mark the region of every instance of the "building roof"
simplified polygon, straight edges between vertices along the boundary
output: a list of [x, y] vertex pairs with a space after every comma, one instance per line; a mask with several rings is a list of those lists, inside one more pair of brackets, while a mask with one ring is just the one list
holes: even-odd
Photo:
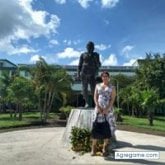
[[17, 65], [13, 63], [6, 59], [0, 59], [0, 69], [3, 70], [5, 69], [10, 70], [16, 70], [17, 69]]

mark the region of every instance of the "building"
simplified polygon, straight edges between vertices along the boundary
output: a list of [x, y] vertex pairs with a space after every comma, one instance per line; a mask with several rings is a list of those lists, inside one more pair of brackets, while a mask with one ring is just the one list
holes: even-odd
[[[14, 72], [19, 68], [22, 68], [19, 71], [19, 75], [26, 78], [30, 79], [31, 77], [30, 73], [28, 72], [27, 68], [31, 68], [35, 66], [34, 64], [17, 64], [19, 65], [14, 64], [6, 59], [0, 59], [0, 75], [1, 75], [3, 71], [8, 71], [10, 76], [11, 75], [15, 73]], [[101, 66], [99, 72], [99, 76], [101, 72], [106, 70], [107, 71], [113, 76], [113, 75], [122, 74], [129, 76], [131, 76], [135, 75], [135, 72], [136, 66]], [[75, 91], [82, 91], [81, 85], [80, 81], [78, 81], [76, 80], [77, 74], [77, 66], [69, 65], [63, 65], [62, 68], [66, 69], [69, 75], [71, 75], [74, 81], [72, 88]], [[25, 68], [27, 69], [24, 69]]]
[[8, 60], [6, 59], [0, 59], [0, 76], [2, 76], [3, 72], [5, 72], [9, 74], [11, 76], [15, 73], [17, 69], [17, 65], [16, 65]]
[[[133, 76], [135, 75], [135, 71], [137, 67], [135, 66], [102, 66], [102, 68], [101, 66], [98, 74], [100, 75], [102, 71], [108, 71], [110, 74], [111, 75], [113, 76], [119, 74], [123, 74], [127, 76]], [[76, 79], [77, 75], [77, 71], [78, 67], [76, 66], [67, 65], [63, 65], [62, 68], [66, 69], [68, 72], [68, 74], [72, 76], [74, 80], [75, 80], [73, 85], [72, 87], [74, 91], [80, 91], [82, 90], [80, 81], [77, 81]]]

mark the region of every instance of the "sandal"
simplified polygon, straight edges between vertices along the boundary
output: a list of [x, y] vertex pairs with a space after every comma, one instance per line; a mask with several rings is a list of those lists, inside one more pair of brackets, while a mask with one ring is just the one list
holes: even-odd
[[105, 157], [109, 155], [108, 148], [108, 146], [106, 146], [105, 149], [102, 150], [102, 156]]
[[96, 152], [93, 152], [92, 150], [91, 155], [92, 156], [96, 156]]
[[91, 157], [92, 156], [96, 156], [96, 150], [97, 152], [96, 148], [96, 145], [92, 145]]
[[106, 151], [102, 153], [103, 158], [104, 157], [106, 157], [110, 154]]

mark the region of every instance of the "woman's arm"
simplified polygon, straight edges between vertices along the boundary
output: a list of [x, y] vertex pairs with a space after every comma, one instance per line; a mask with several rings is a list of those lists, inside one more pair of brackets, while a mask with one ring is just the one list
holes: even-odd
[[99, 95], [98, 94], [98, 85], [96, 85], [94, 95], [94, 100], [96, 108], [99, 113], [102, 113], [102, 110], [100, 106], [99, 107], [98, 99]]
[[112, 87], [112, 91], [109, 103], [107, 107], [105, 108], [104, 113], [107, 114], [109, 110], [111, 110], [114, 104], [116, 96], [116, 92], [115, 87]]

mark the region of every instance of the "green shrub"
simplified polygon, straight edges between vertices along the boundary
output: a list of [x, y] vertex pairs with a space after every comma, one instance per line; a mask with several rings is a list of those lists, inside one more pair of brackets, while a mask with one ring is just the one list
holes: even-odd
[[121, 118], [122, 113], [122, 109], [120, 108], [116, 108], [115, 107], [114, 112], [116, 119], [117, 122], [122, 122], [123, 120], [122, 116]]
[[85, 152], [89, 152], [91, 149], [91, 132], [87, 129], [75, 127], [72, 127], [71, 133], [71, 137], [69, 138], [71, 138], [72, 150], [75, 151], [79, 152], [80, 151]]
[[60, 114], [60, 119], [67, 119], [68, 118], [71, 111], [73, 107], [71, 106], [65, 106], [67, 107], [62, 107], [60, 108], [61, 116]]
[[[73, 151], [85, 153], [83, 152], [89, 152], [91, 151], [92, 141], [91, 136], [91, 132], [87, 129], [75, 127], [72, 127], [71, 134], [70, 139], [71, 137], [71, 141], [72, 149]], [[98, 154], [99, 156], [102, 151], [103, 147], [103, 140], [99, 140], [97, 141], [96, 150], [96, 151], [97, 156]]]

